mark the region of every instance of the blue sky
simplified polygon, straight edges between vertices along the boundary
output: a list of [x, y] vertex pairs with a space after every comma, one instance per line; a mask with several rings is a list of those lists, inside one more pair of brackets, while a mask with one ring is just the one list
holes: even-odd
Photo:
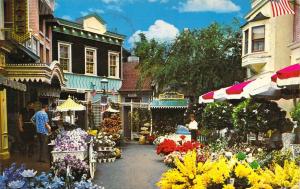
[[234, 17], [240, 18], [243, 23], [243, 16], [250, 10], [250, 0], [56, 0], [55, 16], [71, 20], [74, 20], [89, 13], [96, 12], [106, 21], [108, 29], [127, 36], [125, 44], [124, 44], [126, 48], [131, 48], [133, 42], [138, 39], [136, 37], [139, 32], [144, 32], [148, 38], [154, 38], [161, 41], [170, 41], [181, 31], [185, 28], [191, 28], [191, 29], [204, 27], [215, 21], [221, 23], [230, 23]]

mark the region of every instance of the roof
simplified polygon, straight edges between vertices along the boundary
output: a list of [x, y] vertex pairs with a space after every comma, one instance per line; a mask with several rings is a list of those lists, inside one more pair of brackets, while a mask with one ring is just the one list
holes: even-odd
[[188, 99], [179, 99], [163, 100], [155, 99], [150, 103], [150, 107], [153, 109], [186, 109], [188, 106]]
[[143, 85], [140, 89], [136, 86], [138, 86], [139, 74], [140, 74], [138, 69], [137, 67], [139, 63], [137, 62], [133, 62], [135, 63], [124, 63], [123, 66], [123, 80], [122, 85], [119, 91], [121, 92], [125, 92], [144, 91], [152, 91], [151, 83], [150, 79], [146, 79], [143, 83]]
[[241, 26], [241, 28], [245, 26], [251, 22], [259, 21], [268, 19], [271, 18], [264, 15], [260, 12], [255, 16], [255, 17]]
[[77, 22], [81, 23], [82, 21], [88, 18], [94, 17], [100, 22], [103, 24], [107, 24], [106, 23], [102, 18], [101, 16], [100, 16], [96, 13], [93, 13], [89, 14], [85, 16], [81, 17], [77, 19]]
[[[85, 18], [92, 17], [94, 17], [102, 23], [105, 24], [105, 23], [103, 20], [102, 22], [100, 21], [101, 17], [98, 15], [94, 13], [95, 14], [91, 14], [84, 17], [78, 18], [80, 19], [76, 21], [72, 21], [60, 18], [56, 18], [57, 21], [59, 26], [66, 26], [71, 28], [76, 29], [83, 31], [87, 31], [85, 30], [84, 29], [82, 20]], [[108, 36], [118, 38], [124, 39], [127, 36], [120, 34], [119, 34], [115, 32], [107, 31], [102, 35], [104, 36]]]

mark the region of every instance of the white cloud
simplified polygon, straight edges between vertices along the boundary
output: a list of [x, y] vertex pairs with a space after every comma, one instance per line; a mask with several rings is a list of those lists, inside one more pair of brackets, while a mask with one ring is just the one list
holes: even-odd
[[118, 5], [110, 5], [106, 7], [108, 11], [109, 10], [110, 10], [118, 12], [123, 12], [122, 8]]
[[180, 3], [179, 7], [177, 9], [181, 12], [215, 12], [220, 13], [235, 12], [240, 10], [240, 7], [234, 3], [233, 4], [232, 0], [186, 0], [186, 2], [184, 3]]
[[148, 2], [152, 3], [156, 2], [165, 3], [166, 3], [170, 0], [148, 0]]
[[105, 11], [101, 9], [89, 8], [88, 11], [92, 13], [94, 13], [103, 14], [104, 12]]
[[136, 42], [140, 40], [139, 34], [142, 33], [148, 38], [146, 39], [154, 39], [160, 42], [169, 42], [175, 39], [178, 34], [179, 34], [179, 30], [173, 25], [162, 20], [156, 20], [154, 24], [149, 27], [147, 31], [143, 31], [139, 30], [134, 33], [129, 39], [129, 43], [132, 45]]
[[79, 13], [83, 16], [85, 16], [89, 14], [89, 12], [87, 11], [82, 11]]
[[119, 0], [101, 0], [102, 2], [107, 4], [114, 3], [119, 3], [121, 1]]
[[62, 18], [62, 19], [69, 20], [73, 20], [71, 16], [67, 15], [63, 15]]

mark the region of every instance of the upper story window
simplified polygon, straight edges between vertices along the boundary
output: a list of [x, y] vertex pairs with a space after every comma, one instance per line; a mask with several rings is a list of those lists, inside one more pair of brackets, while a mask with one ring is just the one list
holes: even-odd
[[109, 52], [109, 77], [118, 78], [119, 78], [119, 53]]
[[246, 30], [244, 33], [244, 41], [245, 39], [244, 44], [244, 54], [248, 54], [248, 50], [249, 38], [249, 30]]
[[64, 71], [71, 72], [72, 68], [71, 65], [72, 67], [72, 57], [71, 48], [71, 44], [67, 43], [63, 43], [59, 42], [58, 45], [58, 58], [61, 65]]
[[257, 26], [252, 28], [252, 52], [260, 52], [265, 50], [265, 26]]
[[86, 74], [90, 74], [95, 75], [97, 74], [96, 68], [97, 64], [97, 58], [96, 53], [97, 55], [97, 50], [93, 48], [85, 48], [85, 66]]

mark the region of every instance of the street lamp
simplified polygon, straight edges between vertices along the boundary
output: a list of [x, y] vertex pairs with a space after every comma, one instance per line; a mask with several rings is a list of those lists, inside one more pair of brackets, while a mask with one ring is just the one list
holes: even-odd
[[103, 91], [104, 96], [105, 95], [108, 89], [108, 79], [104, 77], [105, 78], [101, 79], [100, 83], [101, 81], [101, 87]]

